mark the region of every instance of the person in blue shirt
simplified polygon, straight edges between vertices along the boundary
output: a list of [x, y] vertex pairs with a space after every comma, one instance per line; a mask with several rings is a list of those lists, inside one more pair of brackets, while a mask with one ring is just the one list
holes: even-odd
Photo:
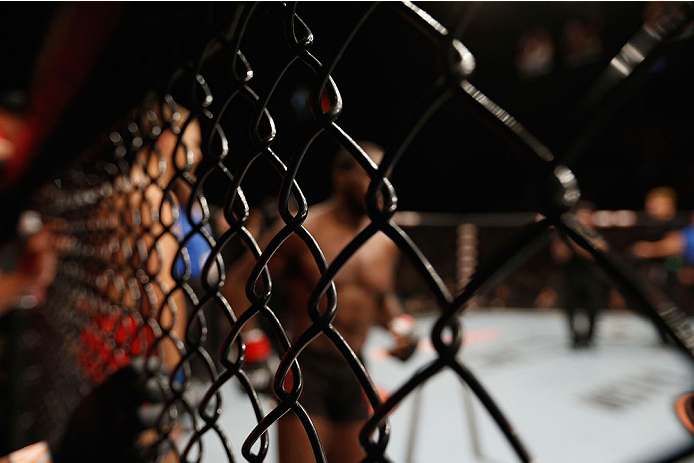
[[638, 241], [632, 247], [632, 254], [637, 257], [643, 259], [657, 259], [666, 258], [672, 256], [681, 256], [688, 265], [694, 265], [694, 215], [691, 223], [683, 228], [667, 233], [662, 239], [655, 241]]

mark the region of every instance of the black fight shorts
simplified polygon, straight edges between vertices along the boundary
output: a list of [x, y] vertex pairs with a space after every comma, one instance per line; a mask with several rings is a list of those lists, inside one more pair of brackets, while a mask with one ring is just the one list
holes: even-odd
[[304, 385], [300, 401], [310, 415], [322, 417], [334, 422], [342, 422], [365, 421], [370, 415], [370, 408], [366, 395], [352, 370], [344, 359], [335, 357], [328, 354], [305, 351], [298, 358], [302, 372]]

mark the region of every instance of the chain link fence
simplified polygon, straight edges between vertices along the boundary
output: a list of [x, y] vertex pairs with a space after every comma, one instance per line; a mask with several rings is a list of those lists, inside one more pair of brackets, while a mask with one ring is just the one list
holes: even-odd
[[[475, 58], [457, 37], [414, 3], [361, 4], [362, 12], [343, 41], [334, 45], [324, 62], [310, 52], [318, 39], [297, 13], [296, 4], [239, 4], [225, 29], [213, 36], [194, 64], [178, 68], [165, 89], [148, 94], [143, 103], [88, 151], [78, 156], [62, 177], [61, 186], [50, 184], [37, 193], [35, 202], [44, 216], [60, 220], [62, 255], [58, 276], [43, 310], [58, 336], [56, 351], [66, 353], [56, 371], [71, 377], [53, 383], [65, 405], [51, 408], [57, 430], [91, 387], [101, 384], [135, 359], [159, 398], [147, 446], [149, 459], [174, 455], [179, 461], [201, 461], [204, 457], [203, 436], [215, 435], [231, 461], [264, 461], [269, 447], [269, 428], [288, 413], [297, 417], [310, 441], [316, 461], [328, 461], [320, 437], [300, 398], [304, 386], [300, 354], [320, 336], [329, 340], [352, 370], [373, 409], [358, 438], [368, 461], [386, 461], [389, 437], [388, 414], [428, 379], [448, 368], [467, 384], [491, 415], [521, 461], [533, 460], [506, 417], [458, 355], [464, 333], [459, 317], [472, 297], [487, 290], [545, 244], [556, 228], [569, 244], [587, 249], [597, 264], [673, 338], [678, 348], [692, 356], [694, 339], [683, 312], [667, 299], [638, 281], [596, 232], [584, 228], [570, 212], [580, 197], [577, 180], [547, 147], [468, 80], [475, 68]], [[419, 132], [442, 105], [451, 103], [470, 111], [525, 162], [544, 187], [543, 202], [536, 207], [542, 218], [528, 225], [480, 263], [459, 292], [454, 295], [405, 230], [392, 219], [397, 209], [397, 191], [387, 178]], [[410, 262], [436, 302], [439, 313], [430, 336], [437, 357], [382, 401], [359, 356], [334, 325], [341, 296], [335, 277], [368, 240], [377, 235], [387, 237]], [[422, 35], [437, 51], [438, 75], [434, 85], [422, 93], [399, 118], [399, 130], [378, 164], [338, 123], [343, 106], [340, 90], [331, 75], [355, 35], [376, 10], [386, 10]], [[296, 177], [312, 160], [305, 155], [319, 135], [350, 154], [370, 180], [365, 200], [368, 223], [330, 262], [305, 225], [310, 207]], [[320, 275], [303, 309], [312, 322], [305, 331], [289, 333], [277, 313], [270, 259], [288, 239], [299, 239]], [[271, 386], [277, 405], [266, 410], [246, 371], [245, 325], [261, 323], [272, 337], [281, 359]], [[263, 180], [276, 186], [279, 226], [261, 243], [244, 190], [248, 171], [259, 168], [271, 171]], [[218, 421], [224, 410], [221, 389], [238, 381], [258, 421], [241, 448], [233, 448]], [[308, 88], [303, 109], [306, 117], [291, 125], [293, 144], [277, 143], [285, 135], [268, 107], [278, 88]], [[231, 306], [226, 297], [237, 262], [227, 256], [244, 252], [254, 255], [253, 267], [244, 277], [246, 306]], [[661, 18], [651, 38], [653, 47], [680, 27], [691, 11], [685, 3]], [[266, 62], [251, 62], [244, 53], [244, 43], [260, 35], [278, 41]], [[205, 78], [212, 66], [225, 69], [224, 79]], [[213, 339], [220, 325], [225, 327], [224, 340]], [[224, 199], [217, 203], [208, 202], [208, 195]], [[194, 377], [205, 387], [195, 392]]]

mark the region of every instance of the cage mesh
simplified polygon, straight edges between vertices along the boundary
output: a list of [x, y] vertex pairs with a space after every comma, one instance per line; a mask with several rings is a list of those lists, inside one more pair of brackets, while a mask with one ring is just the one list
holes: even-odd
[[[545, 243], [555, 228], [592, 254], [596, 262], [676, 340], [677, 345], [691, 356], [693, 337], [681, 311], [667, 299], [639, 283], [617, 257], [604, 248], [595, 232], [581, 227], [570, 212], [580, 195], [574, 174], [559, 163], [547, 147], [467, 80], [476, 66], [472, 54], [447, 29], [414, 4], [362, 4], [363, 14], [324, 62], [310, 52], [314, 39], [310, 28], [297, 13], [295, 4], [239, 5], [225, 32], [213, 36], [193, 65], [182, 66], [171, 78], [167, 88], [148, 94], [142, 104], [86, 152], [78, 156], [62, 177], [62, 186], [49, 185], [36, 194], [44, 216], [62, 221], [60, 268], [45, 310], [71, 363], [58, 369], [75, 372], [70, 381], [55, 382], [58, 396], [71, 398], [56, 416], [66, 418], [80, 395], [135, 359], [144, 357], [147, 374], [156, 381], [164, 402], [156, 420], [152, 456], [174, 452], [181, 461], [200, 461], [204, 456], [203, 436], [215, 434], [226, 450], [229, 461], [264, 461], [269, 447], [268, 429], [287, 413], [298, 416], [313, 447], [316, 461], [327, 461], [321, 441], [299, 398], [303, 388], [299, 355], [319, 334], [328, 338], [340, 352], [363, 388], [373, 411], [359, 438], [369, 461], [385, 461], [390, 431], [387, 415], [421, 384], [446, 369], [454, 372], [470, 387], [500, 428], [522, 462], [532, 459], [498, 406], [458, 356], [464, 334], [459, 317], [472, 297], [487, 289]], [[451, 294], [433, 266], [401, 227], [391, 219], [397, 210], [397, 192], [387, 177], [423, 126], [442, 105], [452, 101], [481, 120], [546, 183], [546, 195], [537, 208], [543, 218], [527, 226], [477, 267], [458, 294]], [[437, 357], [396, 389], [386, 401], [382, 401], [360, 359], [332, 324], [339, 307], [334, 277], [367, 240], [378, 233], [387, 236], [411, 263], [437, 303], [439, 314], [430, 335]], [[377, 8], [403, 20], [434, 45], [441, 68], [436, 83], [400, 117], [398, 135], [386, 148], [384, 159], [377, 165], [338, 123], [343, 101], [331, 74], [354, 36]], [[329, 263], [317, 243], [303, 225], [310, 211], [296, 176], [311, 161], [304, 156], [318, 135], [330, 137], [336, 147], [346, 148], [372, 180], [365, 201], [370, 223]], [[272, 307], [272, 277], [266, 265], [273, 254], [292, 234], [302, 241], [321, 275], [305, 308], [312, 321], [310, 328], [290, 338]], [[272, 383], [277, 406], [265, 410], [245, 371], [245, 347], [242, 329], [253, 318], [264, 320], [282, 359]], [[250, 209], [242, 188], [249, 168], [261, 164], [277, 174], [265, 179], [278, 185], [277, 210], [282, 226], [262, 250], [248, 224]], [[220, 390], [235, 379], [241, 385], [258, 421], [241, 448], [233, 448], [218, 420], [225, 409]], [[246, 59], [242, 45], [259, 18], [270, 18], [282, 29], [268, 85], [257, 85], [253, 64]], [[268, 107], [280, 85], [309, 88], [309, 120], [296, 122], [295, 143], [289, 147], [275, 143], [283, 135]], [[252, 253], [257, 262], [246, 278], [247, 307], [232, 307], [223, 295], [227, 272], [235, 265], [223, 258], [231, 248]], [[219, 351], [208, 351], [210, 328], [225, 319], [229, 327]], [[205, 263], [192, 263], [189, 248], [195, 242], [207, 249]], [[200, 398], [189, 393], [194, 370], [207, 389]], [[225, 80], [206, 81], [208, 66], [225, 66]], [[229, 226], [221, 235], [213, 231], [215, 205]], [[221, 204], [209, 205], [206, 196], [212, 188], [224, 198]], [[284, 384], [290, 372], [294, 380], [290, 388]], [[200, 126], [203, 140], [194, 140]], [[302, 74], [287, 72], [300, 67]], [[192, 275], [199, 265], [199, 279]]]

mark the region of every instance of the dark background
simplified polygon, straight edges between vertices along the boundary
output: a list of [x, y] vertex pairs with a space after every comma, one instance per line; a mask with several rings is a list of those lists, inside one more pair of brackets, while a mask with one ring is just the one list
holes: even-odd
[[[477, 69], [471, 80], [481, 90], [522, 122], [560, 157], [589, 120], [574, 113], [590, 85], [643, 22], [648, 2], [473, 2], [469, 3], [427, 2], [421, 5], [451, 30], [461, 21], [468, 22], [460, 38], [476, 57]], [[174, 3], [170, 4], [132, 3], [128, 7], [87, 81], [62, 117], [60, 125], [17, 188], [2, 200], [5, 212], [20, 209], [33, 186], [55, 177], [57, 169], [94, 142], [97, 136], [139, 102], [146, 89], [168, 77], [176, 65], [199, 54], [210, 33], [229, 23], [234, 6], [230, 4]], [[689, 161], [694, 127], [692, 77], [694, 57], [691, 38], [665, 45], [640, 76], [628, 98], [573, 167], [585, 196], [604, 209], [641, 208], [644, 194], [651, 187], [668, 183], [678, 190], [681, 208], [694, 209], [693, 165]], [[402, 210], [464, 212], [496, 212], [538, 209], [537, 183], [522, 161], [516, 158], [461, 105], [453, 101], [442, 108], [418, 136], [393, 174]], [[402, 119], [436, 78], [438, 62], [433, 48], [411, 25], [392, 12], [392, 5], [381, 5], [363, 27], [333, 74], [344, 101], [344, 112], [336, 122], [356, 139], [371, 139], [388, 147]], [[0, 37], [4, 72], [0, 73], [0, 85], [6, 105], [15, 104], [7, 95], [10, 90], [26, 90], [31, 71], [56, 4], [4, 4], [1, 8]], [[298, 11], [316, 37], [311, 52], [321, 61], [329, 60], [367, 3], [312, 2], [298, 5]], [[515, 64], [521, 36], [542, 27], [549, 32], [556, 49], [551, 72], [532, 79], [520, 77]], [[570, 19], [599, 24], [600, 52], [595, 61], [570, 69], [562, 59], [562, 30]], [[336, 145], [321, 136], [311, 148], [299, 178], [311, 203], [327, 196], [330, 184], [324, 170]], [[282, 37], [268, 24], [266, 36], [246, 38], [242, 47], [256, 72], [254, 85], [263, 88], [274, 76], [268, 57], [283, 50]], [[289, 120], [296, 117], [289, 104], [295, 85], [278, 91], [270, 106], [280, 134], [274, 147], [282, 156], [293, 143]], [[261, 168], [246, 186], [256, 204], [277, 186], [259, 187], [256, 180], [264, 175]], [[209, 81], [217, 71], [222, 82], [224, 70], [207, 70]], [[300, 77], [300, 65], [288, 70]]]

